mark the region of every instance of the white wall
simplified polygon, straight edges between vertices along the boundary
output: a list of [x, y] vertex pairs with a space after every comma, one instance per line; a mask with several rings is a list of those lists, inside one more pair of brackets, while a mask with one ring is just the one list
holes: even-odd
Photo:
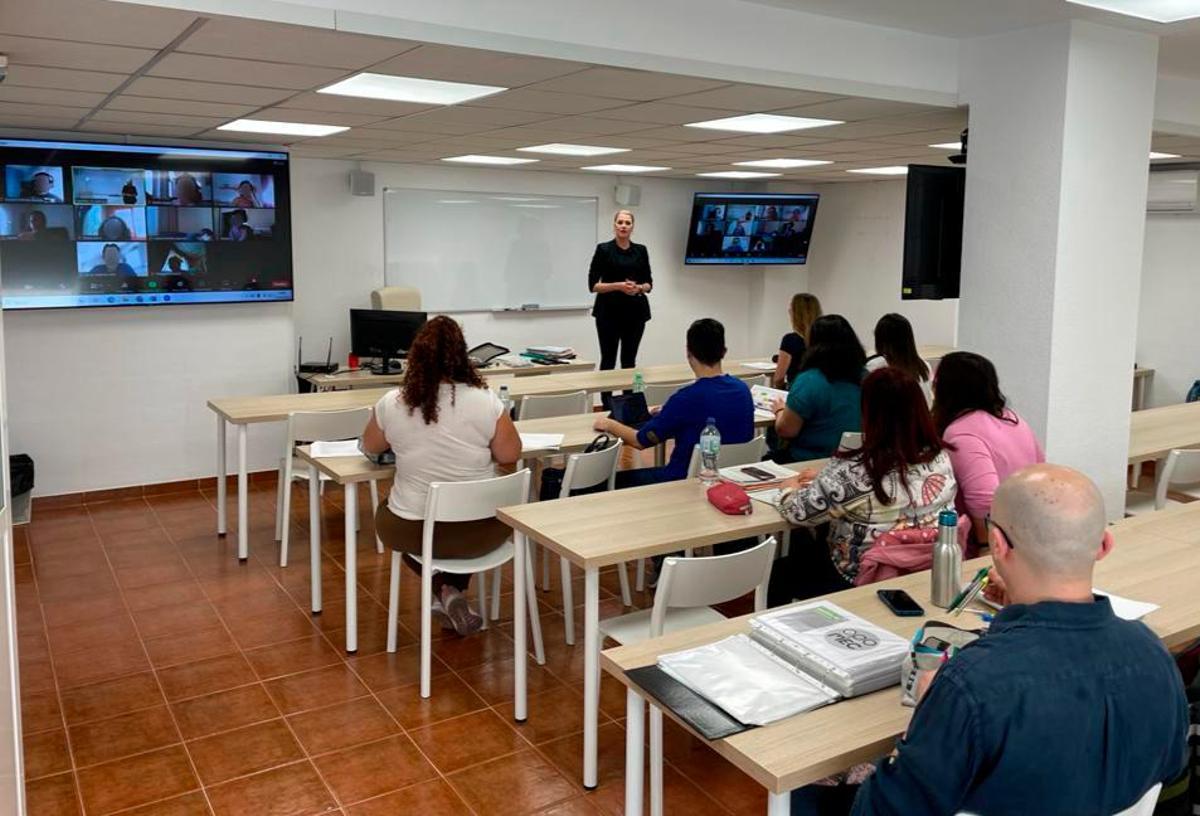
[[[903, 301], [900, 297], [906, 184], [904, 180], [819, 185], [812, 188], [821, 194], [805, 280], [798, 277], [796, 283], [807, 283], [807, 290], [820, 297], [824, 313], [840, 313], [848, 319], [867, 348], [871, 348], [874, 324], [884, 313], [895, 312], [905, 315], [912, 323], [918, 344], [954, 345], [957, 325], [957, 300], [931, 301]], [[770, 189], [783, 189], [783, 185], [773, 184]], [[791, 296], [780, 291], [778, 296]]]
[[1200, 334], [1195, 329], [1200, 308], [1200, 277], [1197, 273], [1197, 264], [1200, 257], [1200, 217], [1178, 215], [1150, 215], [1146, 220], [1136, 358], [1138, 365], [1156, 369], [1147, 396], [1148, 407], [1182, 402], [1192, 383], [1200, 377]]

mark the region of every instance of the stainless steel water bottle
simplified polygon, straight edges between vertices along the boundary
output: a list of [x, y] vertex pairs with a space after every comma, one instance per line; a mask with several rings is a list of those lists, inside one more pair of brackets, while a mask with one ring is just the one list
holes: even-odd
[[933, 548], [932, 559], [932, 571], [931, 600], [933, 604], [942, 608], [949, 608], [962, 589], [962, 551], [958, 544], [957, 527], [958, 516], [953, 509], [944, 509], [938, 515], [938, 536]]

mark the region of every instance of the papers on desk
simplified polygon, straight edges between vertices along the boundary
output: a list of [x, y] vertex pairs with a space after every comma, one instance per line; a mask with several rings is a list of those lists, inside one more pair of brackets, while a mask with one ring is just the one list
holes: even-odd
[[503, 366], [515, 368], [533, 367], [533, 363], [528, 359], [523, 357], [518, 354], [507, 354], [496, 357], [489, 363], [494, 366]]
[[769, 505], [776, 507], [782, 490], [778, 488], [767, 488], [762, 490], [749, 491], [748, 493], [751, 499]]
[[1108, 597], [1114, 613], [1117, 617], [1127, 620], [1137, 620], [1158, 609], [1159, 605], [1147, 602], [1140, 602], [1111, 594], [1093, 587], [1094, 594]]
[[770, 411], [773, 403], [776, 398], [786, 400], [788, 396], [788, 392], [780, 389], [775, 389], [760, 385], [751, 386], [751, 394], [754, 405], [756, 409], [761, 409]]
[[[740, 465], [725, 467], [718, 470], [719, 477], [723, 480], [739, 485], [749, 490], [756, 484], [770, 484], [796, 475], [796, 471], [782, 466], [770, 461], [763, 461], [748, 465]], [[756, 476], [746, 471], [758, 471], [769, 475], [767, 476]]]
[[565, 437], [565, 434], [542, 433], [519, 433], [523, 451], [540, 450], [559, 450]]
[[341, 441], [313, 441], [310, 446], [310, 455], [314, 458], [330, 458], [339, 457], [362, 456], [358, 446], [360, 442], [356, 439]]
[[743, 366], [752, 370], [767, 371], [774, 371], [776, 368], [776, 364], [771, 362], [747, 362], [742, 364]]

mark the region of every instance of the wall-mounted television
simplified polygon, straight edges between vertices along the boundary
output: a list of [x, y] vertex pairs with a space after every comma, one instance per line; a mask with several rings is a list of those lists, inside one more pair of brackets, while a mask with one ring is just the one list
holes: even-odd
[[288, 155], [276, 152], [77, 142], [0, 139], [0, 275], [3, 309], [31, 309], [279, 301], [293, 300]]
[[694, 199], [685, 254], [685, 264], [714, 265], [745, 264], [802, 264], [806, 262], [819, 196], [815, 194], [751, 193], [696, 193]]

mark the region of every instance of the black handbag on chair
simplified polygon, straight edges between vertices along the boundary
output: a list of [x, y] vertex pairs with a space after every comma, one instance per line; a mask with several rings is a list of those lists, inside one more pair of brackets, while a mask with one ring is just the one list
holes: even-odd
[[[565, 473], [565, 468], [543, 468], [538, 496], [540, 501], [547, 501], [559, 498]], [[607, 449], [615, 442], [614, 438], [606, 433], [601, 433], [592, 440], [582, 453], [592, 453]], [[606, 484], [602, 483], [592, 487], [572, 491], [571, 496], [600, 492], [607, 488]]]

